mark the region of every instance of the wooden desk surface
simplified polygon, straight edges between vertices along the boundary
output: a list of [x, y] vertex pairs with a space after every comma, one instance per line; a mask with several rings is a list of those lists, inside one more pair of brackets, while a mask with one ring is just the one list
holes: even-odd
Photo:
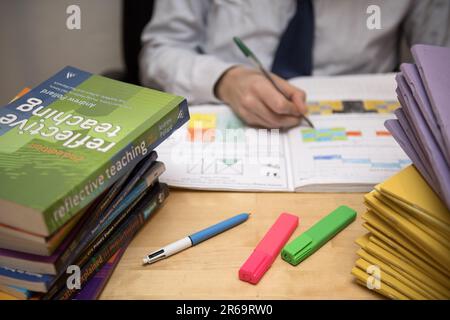
[[[101, 296], [102, 299], [366, 299], [381, 298], [377, 294], [355, 283], [350, 272], [357, 258], [356, 254], [357, 246], [353, 243], [357, 237], [365, 233], [360, 216], [364, 210], [362, 194], [249, 193], [182, 191], [173, 189], [166, 203], [150, 220], [134, 239], [122, 258]], [[256, 245], [281, 212], [289, 212], [300, 216], [300, 224], [291, 239], [304, 231], [321, 218], [339, 206], [344, 204], [358, 211], [358, 219], [296, 268], [278, 258], [257, 286], [238, 280], [238, 270]], [[248, 212], [252, 214], [248, 221], [220, 235], [169, 258], [147, 266], [141, 266], [142, 257], [151, 251], [241, 212]]]

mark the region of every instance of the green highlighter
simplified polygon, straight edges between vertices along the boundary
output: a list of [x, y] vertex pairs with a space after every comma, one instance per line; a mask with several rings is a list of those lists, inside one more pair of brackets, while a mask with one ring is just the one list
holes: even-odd
[[295, 266], [315, 252], [328, 241], [352, 222], [356, 219], [356, 211], [346, 206], [340, 206], [299, 236], [284, 247], [281, 253], [282, 259]]

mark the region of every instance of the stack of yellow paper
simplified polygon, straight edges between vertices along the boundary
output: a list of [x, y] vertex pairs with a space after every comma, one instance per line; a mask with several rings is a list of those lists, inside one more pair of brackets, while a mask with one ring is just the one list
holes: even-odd
[[368, 230], [367, 234], [355, 241], [361, 247], [357, 252], [359, 257], [351, 273], [356, 277], [357, 282], [390, 298], [397, 299], [450, 299], [450, 212], [413, 166], [408, 166], [400, 172], [379, 185], [371, 192], [365, 195], [365, 203], [368, 209], [362, 216], [364, 221], [363, 226]]

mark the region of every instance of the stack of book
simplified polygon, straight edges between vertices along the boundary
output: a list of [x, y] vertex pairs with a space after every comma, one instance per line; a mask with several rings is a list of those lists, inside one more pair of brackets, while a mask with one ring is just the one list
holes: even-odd
[[357, 253], [359, 257], [352, 271], [358, 282], [390, 298], [397, 299], [450, 299], [450, 109], [448, 105], [450, 94], [448, 87], [450, 80], [450, 48], [421, 45], [417, 45], [412, 48], [415, 64], [403, 64], [396, 80], [398, 85], [397, 92], [401, 107], [395, 111], [397, 119], [387, 120], [385, 125], [412, 161], [413, 165], [406, 168], [386, 181], [376, 186], [374, 190], [365, 196], [365, 203], [368, 210], [363, 215], [364, 227], [370, 232], [356, 241], [360, 248]]
[[181, 97], [112, 80], [71, 67], [66, 67], [30, 91], [21, 92], [14, 100], [0, 110], [0, 290], [2, 299], [9, 295], [25, 299], [33, 298], [50, 299], [96, 299], [132, 238], [164, 202], [168, 195], [168, 187], [157, 179], [166, 170], [153, 149], [189, 119], [186, 101]]

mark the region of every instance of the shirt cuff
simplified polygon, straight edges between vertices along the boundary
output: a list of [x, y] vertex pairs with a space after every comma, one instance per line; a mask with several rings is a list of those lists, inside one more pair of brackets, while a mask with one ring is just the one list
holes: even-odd
[[192, 103], [217, 103], [222, 102], [215, 96], [214, 91], [216, 83], [226, 70], [236, 65], [236, 63], [228, 63], [211, 56], [201, 56], [200, 54], [195, 68], [193, 68], [192, 83], [192, 90], [191, 95], [193, 99]]

